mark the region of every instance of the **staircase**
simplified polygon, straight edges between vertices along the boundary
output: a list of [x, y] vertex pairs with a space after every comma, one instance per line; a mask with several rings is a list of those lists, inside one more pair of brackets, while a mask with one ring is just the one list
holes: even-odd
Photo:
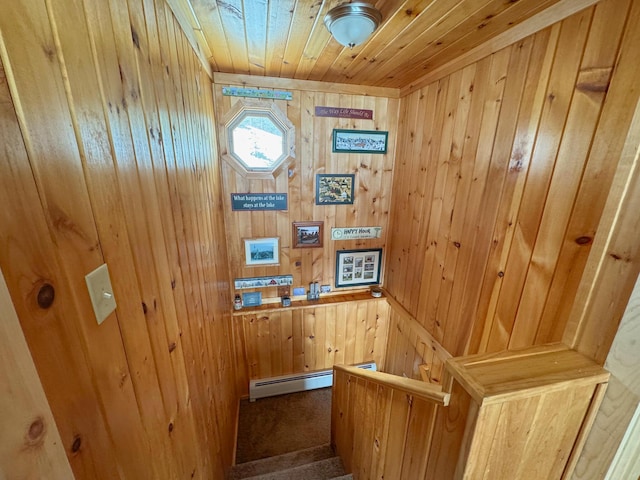
[[232, 467], [227, 478], [229, 480], [249, 479], [254, 480], [349, 480], [353, 478], [351, 474], [346, 474], [341, 459], [336, 455], [329, 444], [319, 446], [241, 464]]

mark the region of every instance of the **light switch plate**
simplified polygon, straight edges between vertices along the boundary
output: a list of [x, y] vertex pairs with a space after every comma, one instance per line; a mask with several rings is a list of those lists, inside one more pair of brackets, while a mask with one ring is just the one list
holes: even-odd
[[86, 282], [97, 321], [99, 325], [116, 309], [116, 303], [110, 279], [107, 265], [104, 264], [85, 276]]

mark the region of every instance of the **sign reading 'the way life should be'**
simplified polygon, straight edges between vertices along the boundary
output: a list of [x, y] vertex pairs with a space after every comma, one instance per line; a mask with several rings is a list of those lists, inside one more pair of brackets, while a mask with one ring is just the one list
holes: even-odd
[[363, 109], [347, 108], [323, 106], [315, 106], [315, 117], [333, 117], [342, 118], [365, 119], [373, 119], [373, 110]]
[[365, 239], [380, 238], [382, 229], [382, 227], [354, 227], [350, 228], [331, 228], [331, 236], [332, 240], [344, 240]]
[[237, 211], [256, 211], [279, 210], [288, 210], [288, 201], [286, 193], [231, 193], [232, 210]]

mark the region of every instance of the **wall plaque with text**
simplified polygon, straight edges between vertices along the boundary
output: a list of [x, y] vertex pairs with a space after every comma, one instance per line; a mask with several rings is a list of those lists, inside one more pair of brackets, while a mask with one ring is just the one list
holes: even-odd
[[346, 108], [323, 106], [315, 106], [315, 117], [333, 117], [342, 118], [365, 119], [373, 119], [373, 111], [365, 109]]
[[382, 227], [352, 227], [348, 228], [331, 228], [331, 236], [332, 240], [344, 240], [367, 239], [380, 238], [382, 229]]
[[237, 211], [259, 211], [282, 210], [288, 210], [288, 193], [231, 193], [232, 210]]

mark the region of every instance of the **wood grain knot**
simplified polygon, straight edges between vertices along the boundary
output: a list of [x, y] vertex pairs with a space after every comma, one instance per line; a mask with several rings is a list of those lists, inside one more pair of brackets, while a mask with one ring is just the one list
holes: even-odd
[[74, 440], [72, 444], [71, 450], [73, 453], [77, 453], [80, 449], [81, 448], [82, 440], [80, 436], [78, 435], [74, 437]]
[[498, 275], [498, 277], [502, 278], [504, 277], [504, 273], [503, 271], [499, 271], [497, 275]]
[[40, 307], [44, 309], [48, 309], [53, 304], [55, 297], [55, 290], [53, 286], [48, 283], [44, 283], [40, 288], [37, 295], [37, 302]]
[[43, 443], [46, 432], [46, 427], [43, 418], [39, 416], [31, 423], [29, 427], [25, 436], [25, 444], [30, 447], [35, 447], [40, 445]]
[[132, 36], [132, 40], [137, 49], [140, 50], [140, 44], [139, 37], [136, 31], [132, 28], [131, 31]]
[[148, 309], [146, 303], [142, 302], [142, 306], [143, 312], [146, 316]]
[[172, 422], [170, 422], [168, 426], [168, 430], [170, 434], [174, 429], [174, 423]]
[[169, 346], [169, 353], [171, 353], [176, 349], [177, 345], [175, 342], [172, 342]]
[[586, 236], [581, 236], [577, 238], [576, 237], [575, 242], [579, 245], [587, 245], [592, 243], [592, 237]]

